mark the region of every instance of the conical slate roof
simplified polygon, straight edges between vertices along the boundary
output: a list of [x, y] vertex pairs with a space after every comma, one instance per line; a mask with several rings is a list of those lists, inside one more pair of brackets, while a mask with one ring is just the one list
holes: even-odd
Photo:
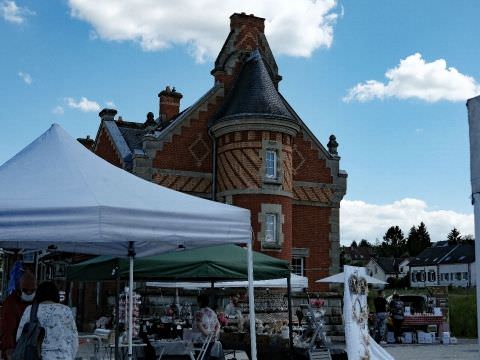
[[242, 68], [236, 81], [222, 107], [213, 120], [212, 125], [228, 120], [244, 118], [275, 118], [292, 122], [296, 122], [291, 114], [287, 109], [270, 76], [259, 51], [255, 50], [247, 60]]

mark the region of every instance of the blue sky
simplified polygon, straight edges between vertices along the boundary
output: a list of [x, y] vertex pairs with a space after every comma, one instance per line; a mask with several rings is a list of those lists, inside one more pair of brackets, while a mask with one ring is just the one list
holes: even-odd
[[[158, 112], [157, 93], [167, 85], [173, 85], [185, 95], [181, 102], [186, 108], [214, 84], [210, 72], [214, 59], [229, 30], [229, 14], [243, 11], [265, 17], [268, 36], [283, 79], [279, 89], [324, 145], [332, 132], [340, 144], [341, 167], [349, 173], [347, 196], [342, 203], [341, 222], [342, 241], [380, 238], [390, 225], [400, 225], [405, 232], [423, 220], [435, 240], [441, 240], [454, 225], [464, 234], [473, 233], [473, 209], [470, 203], [468, 129], [465, 100], [480, 93], [480, 49], [477, 27], [480, 1], [319, 0], [277, 1], [239, 1], [187, 0], [173, 2], [146, 0], [117, 2], [110, 0], [100, 2], [91, 0], [45, 1], [0, 0], [0, 42], [3, 46], [0, 61], [0, 164], [7, 160], [55, 122], [60, 123], [73, 137], [95, 136], [99, 122], [97, 109], [113, 105], [126, 120], [143, 121], [148, 111]], [[384, 74], [391, 69], [389, 80]]]

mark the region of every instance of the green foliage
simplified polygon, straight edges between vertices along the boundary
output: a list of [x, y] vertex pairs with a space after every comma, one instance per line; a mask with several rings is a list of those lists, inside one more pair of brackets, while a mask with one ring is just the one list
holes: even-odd
[[447, 236], [447, 241], [448, 239], [449, 244], [458, 244], [461, 240], [461, 235], [459, 231], [454, 227]]
[[458, 289], [453, 293], [449, 291], [449, 295], [450, 329], [453, 336], [460, 337], [477, 338], [477, 326], [476, 322], [477, 318], [476, 313], [476, 303], [475, 288], [470, 289]]
[[382, 243], [378, 249], [380, 253], [379, 255], [386, 257], [400, 257], [405, 253], [406, 249], [406, 241], [403, 233], [399, 226], [391, 226], [384, 235]]
[[358, 246], [356, 241], [355, 240], [351, 243], [351, 247], [353, 248], [357, 248]]
[[409, 287], [410, 285], [410, 278], [408, 275], [401, 278], [395, 278], [391, 277], [387, 279], [387, 283], [388, 283], [387, 287], [390, 289], [404, 289]]
[[373, 246], [367, 241], [369, 240], [363, 239], [362, 239], [359, 244], [358, 246], [361, 247], [369, 247]]
[[412, 226], [409, 232], [406, 245], [408, 254], [411, 256], [417, 255], [425, 249], [431, 246], [431, 241], [430, 236], [425, 225], [422, 221], [418, 227]]

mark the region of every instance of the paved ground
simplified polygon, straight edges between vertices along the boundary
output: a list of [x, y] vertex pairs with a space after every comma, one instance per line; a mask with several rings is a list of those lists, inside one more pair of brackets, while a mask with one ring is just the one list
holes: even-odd
[[476, 360], [480, 359], [480, 355], [476, 341], [470, 340], [459, 340], [459, 343], [455, 345], [443, 345], [439, 344], [425, 345], [414, 344], [410, 345], [388, 345], [384, 348], [397, 360], [455, 360]]

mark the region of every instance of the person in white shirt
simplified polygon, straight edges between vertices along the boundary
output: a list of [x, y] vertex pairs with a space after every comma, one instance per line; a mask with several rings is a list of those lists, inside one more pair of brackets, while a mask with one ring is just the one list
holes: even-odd
[[[74, 360], [78, 349], [78, 333], [73, 315], [69, 307], [59, 303], [59, 291], [53, 282], [44, 282], [38, 286], [35, 297], [34, 302], [39, 303], [38, 308], [37, 317], [40, 324], [45, 330], [45, 336], [43, 341], [41, 350], [42, 360]], [[31, 306], [28, 306], [25, 310], [20, 321], [17, 333], [17, 342], [20, 337], [24, 326], [30, 319]]]
[[238, 306], [238, 301], [239, 299], [237, 295], [230, 297], [230, 301], [225, 308], [224, 312], [227, 317], [234, 318], [241, 316], [241, 310]]

